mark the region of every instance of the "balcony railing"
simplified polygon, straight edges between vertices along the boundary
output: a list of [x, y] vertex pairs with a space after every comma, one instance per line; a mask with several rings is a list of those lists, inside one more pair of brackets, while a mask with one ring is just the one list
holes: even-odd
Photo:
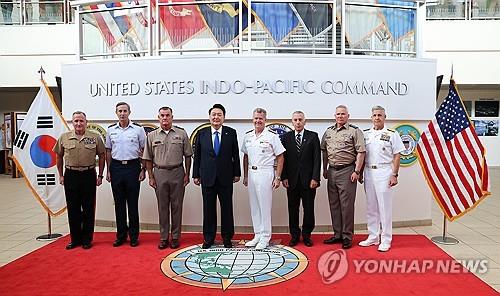
[[[70, 4], [70, 0], [42, 0], [38, 1], [24, 0], [0, 0], [0, 7], [1, 11], [0, 18], [0, 25], [23, 25], [73, 23], [74, 8], [72, 11]], [[426, 0], [427, 10], [426, 14], [428, 20], [457, 20], [500, 19], [500, 0]], [[162, 0], [158, 0], [160, 6], [167, 7], [173, 1]], [[366, 2], [362, 0], [357, 2]], [[380, 4], [382, 1], [376, 1]], [[127, 1], [130, 2], [138, 2], [136, 1]], [[238, 2], [237, 0], [232, 2]]]
[[466, 20], [489, 19], [500, 19], [500, 0], [432, 0], [427, 2], [427, 20]]
[[46, 0], [36, 1], [0, 0], [1, 13], [0, 16], [0, 25], [21, 25], [44, 24], [58, 24], [71, 23], [72, 19], [72, 12], [69, 8], [69, 0]]
[[147, 0], [115, 3], [99, 0], [79, 0], [72, 3], [77, 9], [76, 21], [79, 28], [79, 59], [172, 55], [201, 53], [230, 54], [239, 54], [251, 52], [280, 53], [345, 54], [416, 57], [417, 23], [417, 11], [420, 3], [410, 0], [379, 0], [380, 4], [365, 0], [355, 2], [330, 0], [163, 0], [154, 3]]
[[[71, 22], [73, 10], [78, 31], [78, 58], [84, 59], [171, 55], [200, 53], [239, 54], [250, 52], [285, 53], [339, 54], [414, 57], [418, 56], [417, 47], [418, 34], [417, 15], [424, 4], [415, 0], [379, 0], [375, 3], [371, 0], [159, 0], [155, 1], [141, 0], [114, 2], [107, 0], [83, 0], [71, 1], [71, 8], [66, 0], [10, 1], [0, 0], [2, 7], [1, 24], [31, 25], [36, 24], [58, 24]], [[426, 17], [434, 19], [446, 15], [446, 19], [492, 18], [488, 9], [480, 9], [480, 2], [474, 2], [474, 6], [468, 6], [468, 2], [458, 2], [453, 7], [432, 3]], [[492, 2], [487, 2], [489, 7], [493, 7]]]

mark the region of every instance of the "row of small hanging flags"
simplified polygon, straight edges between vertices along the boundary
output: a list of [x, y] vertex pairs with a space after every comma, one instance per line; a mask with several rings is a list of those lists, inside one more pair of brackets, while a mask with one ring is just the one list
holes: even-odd
[[[207, 29], [221, 48], [225, 47], [238, 37], [239, 31], [239, 5], [235, 3], [215, 3], [213, 4], [160, 5], [160, 11], [159, 15], [162, 26], [173, 48], [178, 48], [188, 41]], [[331, 28], [332, 22], [332, 7], [328, 4], [296, 3], [252, 3], [251, 22], [258, 21], [271, 37], [275, 45], [279, 45], [289, 37], [301, 24], [310, 37], [314, 37], [323, 33]], [[133, 13], [124, 13], [123, 7], [133, 7], [139, 5], [139, 1], [128, 1], [91, 5], [85, 8], [89, 10], [94, 10], [118, 8], [117, 10], [111, 10], [93, 13], [88, 20], [97, 26], [110, 49], [115, 46], [130, 34], [141, 41], [141, 33], [149, 24], [146, 15], [146, 9], [134, 9]], [[242, 23], [243, 31], [248, 27], [248, 1], [243, 1]], [[174, 3], [187, 2], [194, 2], [190, 0], [175, 0]], [[159, 3], [172, 3], [172, 0], [160, 0]], [[151, 4], [155, 9], [157, 0], [151, 0]], [[155, 22], [155, 15], [151, 20]]]

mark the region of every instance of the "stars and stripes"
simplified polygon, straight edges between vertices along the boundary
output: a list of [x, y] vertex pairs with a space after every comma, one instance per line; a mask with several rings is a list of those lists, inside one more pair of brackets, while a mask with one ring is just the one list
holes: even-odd
[[478, 137], [471, 123], [456, 89], [455, 83], [451, 79], [449, 93], [438, 110], [434, 118], [428, 125], [428, 129], [422, 133], [417, 149], [422, 169], [435, 198], [449, 220], [453, 220], [477, 205], [482, 198], [489, 194], [489, 178], [485, 155], [485, 149]]

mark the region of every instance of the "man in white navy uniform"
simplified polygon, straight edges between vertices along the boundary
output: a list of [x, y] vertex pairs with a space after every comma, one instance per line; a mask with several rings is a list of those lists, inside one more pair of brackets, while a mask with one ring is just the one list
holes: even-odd
[[[105, 147], [106, 148], [107, 180], [111, 183], [115, 206], [115, 212], [117, 227], [117, 232], [116, 239], [113, 244], [114, 248], [120, 246], [127, 240], [127, 232], [130, 239], [130, 246], [135, 247], [139, 245], [139, 222], [138, 203], [140, 187], [140, 182], [144, 180], [145, 176], [145, 169], [141, 159], [145, 145], [146, 135], [142, 126], [129, 120], [130, 110], [130, 106], [124, 102], [119, 102], [116, 106], [116, 112], [119, 122], [109, 126], [107, 131]], [[127, 209], [129, 223], [127, 227]]]
[[386, 116], [384, 107], [379, 106], [372, 107], [372, 117], [373, 127], [364, 131], [364, 137], [366, 145], [366, 153], [364, 173], [364, 187], [366, 192], [368, 235], [367, 239], [358, 244], [363, 247], [374, 245], [379, 245], [378, 250], [382, 252], [388, 251], [391, 247], [392, 235], [392, 210], [393, 186], [398, 185], [398, 173], [400, 165], [400, 152], [406, 150], [398, 133], [385, 127], [385, 122]]
[[[254, 232], [254, 238], [246, 243], [245, 246], [260, 249], [265, 249], [269, 244], [271, 237], [271, 230], [272, 188], [276, 189], [280, 186], [282, 169], [284, 160], [283, 155], [285, 150], [277, 134], [265, 127], [267, 112], [261, 108], [256, 108], [253, 112], [253, 118], [254, 130], [247, 132], [244, 138], [241, 150], [244, 154], [243, 162], [244, 170], [244, 185], [248, 186], [250, 207]], [[276, 172], [274, 167], [275, 161], [277, 159]]]

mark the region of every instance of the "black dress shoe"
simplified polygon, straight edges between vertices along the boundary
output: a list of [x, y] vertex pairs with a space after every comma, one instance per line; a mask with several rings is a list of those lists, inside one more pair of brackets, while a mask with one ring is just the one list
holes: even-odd
[[172, 249], [176, 249], [179, 248], [180, 245], [179, 240], [175, 239], [174, 238], [171, 242], [170, 246]]
[[77, 247], [81, 245], [82, 244], [70, 242], [71, 243], [67, 244], [65, 248], [67, 249], [65, 250], [69, 250]]
[[330, 244], [341, 243], [343, 242], [342, 238], [332, 237], [323, 241], [324, 244]]
[[139, 242], [136, 238], [135, 240], [131, 240], [130, 243], [130, 245], [131, 247], [135, 247], [139, 246]]
[[313, 245], [313, 241], [309, 238], [303, 238], [304, 245], [308, 247], [312, 247]]
[[288, 246], [292, 247], [296, 246], [299, 242], [299, 238], [294, 237], [292, 238], [291, 238], [288, 244]]
[[168, 248], [168, 241], [164, 240], [161, 240], [159, 244], [158, 245], [158, 249], [162, 249], [160, 250]]
[[205, 242], [207, 241], [203, 242], [202, 249], [206, 249], [210, 248], [213, 244], [213, 242]]
[[232, 242], [230, 239], [224, 239], [223, 242], [223, 244], [225, 248], [231, 248], [233, 247]]
[[84, 243], [86, 244], [82, 244], [82, 248], [85, 249], [90, 249], [92, 247], [92, 243]]
[[351, 240], [347, 238], [345, 238], [342, 243], [342, 248], [344, 249], [348, 249], [352, 247], [352, 240]]
[[113, 247], [118, 247], [122, 245], [127, 241], [122, 239], [118, 239], [113, 242]]

